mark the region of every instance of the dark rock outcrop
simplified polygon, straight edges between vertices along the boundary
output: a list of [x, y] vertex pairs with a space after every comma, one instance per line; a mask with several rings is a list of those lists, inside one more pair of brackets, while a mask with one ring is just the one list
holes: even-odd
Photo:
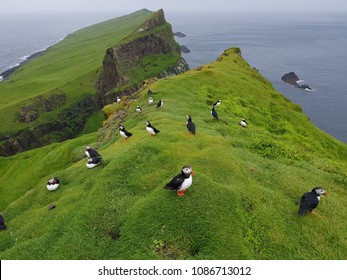
[[191, 52], [191, 50], [187, 47], [185, 45], [181, 45], [180, 48], [181, 52], [187, 54]]
[[282, 76], [281, 80], [286, 83], [294, 86], [298, 88], [304, 89], [307, 90], [312, 90], [312, 88], [306, 84], [303, 83], [303, 80], [299, 79], [299, 78], [294, 72], [290, 72]]
[[[168, 69], [174, 69], [176, 64], [182, 65], [175, 69], [183, 72], [189, 69], [187, 63], [181, 58], [178, 44], [174, 40], [171, 26], [166, 22], [163, 9], [155, 13], [147, 20], [132, 34], [117, 45], [108, 49], [104, 58], [102, 72], [96, 86], [99, 92], [104, 93], [108, 92], [117, 87], [122, 87], [129, 83], [134, 78], [132, 71], [137, 67], [145, 70], [149, 74], [143, 73], [143, 78], [138, 85], [144, 80], [153, 75], [153, 70], [158, 69], [154, 76], [161, 77], [163, 72], [168, 72]], [[177, 56], [176, 61], [170, 65], [166, 66], [166, 69], [160, 69], [157, 63], [150, 65], [144, 63], [143, 59], [147, 57], [155, 56], [160, 55]], [[166, 60], [164, 56], [159, 64]], [[169, 74], [178, 74], [177, 71]], [[153, 68], [150, 72], [148, 68]], [[183, 68], [181, 66], [185, 64]]]
[[21, 122], [25, 122], [29, 123], [33, 121], [39, 116], [40, 112], [47, 112], [52, 111], [61, 106], [65, 104], [67, 99], [65, 95], [66, 94], [58, 93], [53, 93], [55, 94], [51, 94], [46, 97], [40, 96], [35, 97], [33, 100], [31, 100], [30, 104], [22, 106], [18, 112], [18, 118]]
[[177, 37], [186, 37], [186, 35], [184, 33], [180, 32], [175, 32], [173, 35]]
[[4, 142], [0, 146], [0, 156], [9, 156], [21, 152], [46, 145], [56, 142], [62, 141], [76, 137], [83, 129], [85, 123], [89, 115], [102, 108], [103, 102], [99, 95], [90, 95], [72, 105], [72, 107], [61, 112], [55, 120], [47, 122], [37, 125], [13, 135], [6, 135], [1, 137], [0, 141]]

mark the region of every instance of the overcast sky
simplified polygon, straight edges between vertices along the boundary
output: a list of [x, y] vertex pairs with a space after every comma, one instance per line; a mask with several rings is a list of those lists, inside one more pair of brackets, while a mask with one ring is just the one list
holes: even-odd
[[105, 13], [126, 14], [144, 8], [154, 11], [163, 8], [166, 13], [193, 11], [199, 12], [238, 11], [260, 12], [279, 11], [299, 11], [322, 12], [347, 12], [347, 0], [124, 0], [32, 0], [0, 0], [0, 13], [12, 14], [53, 13], [63, 12], [80, 13]]

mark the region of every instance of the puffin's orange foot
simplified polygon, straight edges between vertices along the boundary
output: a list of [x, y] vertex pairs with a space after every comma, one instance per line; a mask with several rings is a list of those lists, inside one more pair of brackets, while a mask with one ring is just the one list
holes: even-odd
[[178, 197], [179, 195], [180, 197], [185, 195], [186, 190], [179, 190], [177, 193]]

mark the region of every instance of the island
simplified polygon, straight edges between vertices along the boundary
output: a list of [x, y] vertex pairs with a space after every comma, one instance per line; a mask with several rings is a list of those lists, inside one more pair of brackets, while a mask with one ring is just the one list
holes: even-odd
[[181, 45], [180, 48], [181, 53], [183, 53], [187, 54], [191, 52], [191, 50], [187, 47], [185, 45]]
[[314, 90], [308, 85], [304, 83], [304, 80], [300, 79], [294, 72], [290, 72], [285, 74], [284, 74], [281, 79], [284, 82], [291, 85], [295, 86], [295, 87], [309, 91], [310, 91]]
[[180, 32], [177, 32], [173, 33], [174, 36], [179, 37], [186, 37], [186, 35], [184, 33]]

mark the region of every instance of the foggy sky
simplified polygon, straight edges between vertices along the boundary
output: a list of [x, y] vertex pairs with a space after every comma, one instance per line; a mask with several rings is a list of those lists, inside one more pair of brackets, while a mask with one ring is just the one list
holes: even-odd
[[0, 14], [29, 14], [52, 13], [104, 13], [127, 14], [138, 10], [144, 8], [154, 11], [163, 8], [165, 12], [189, 12], [193, 11], [198, 13], [207, 12], [216, 12], [220, 11], [229, 12], [237, 11], [258, 12], [278, 12], [282, 11], [295, 12], [347, 12], [347, 0], [341, 0], [280, 0], [124, 0], [31, 0], [0, 0]]

